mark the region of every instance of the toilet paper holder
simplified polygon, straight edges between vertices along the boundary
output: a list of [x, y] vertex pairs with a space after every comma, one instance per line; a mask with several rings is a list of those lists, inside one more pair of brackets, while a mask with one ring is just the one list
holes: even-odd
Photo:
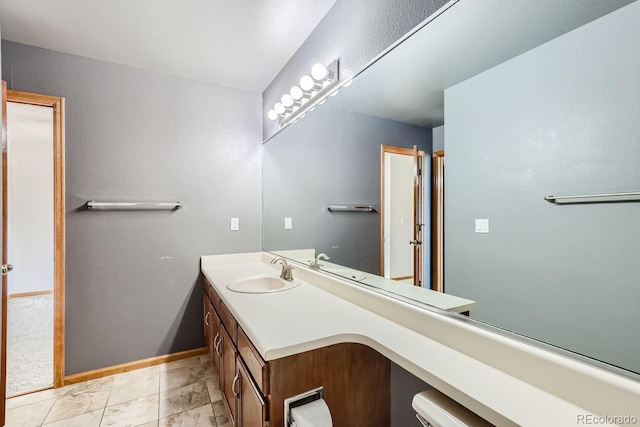
[[285, 426], [290, 427], [292, 423], [291, 413], [291, 409], [312, 402], [316, 400], [323, 399], [324, 395], [324, 389], [322, 386], [291, 397], [289, 397], [284, 400], [284, 404]]

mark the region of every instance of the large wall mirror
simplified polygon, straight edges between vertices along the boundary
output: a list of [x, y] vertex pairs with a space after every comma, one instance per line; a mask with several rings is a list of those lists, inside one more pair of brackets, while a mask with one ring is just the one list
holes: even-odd
[[[640, 3], [629, 1], [546, 0], [542, 1], [462, 0], [449, 3], [444, 10], [308, 113], [272, 137], [263, 145], [263, 248], [309, 265], [323, 252], [331, 259], [318, 259], [318, 269], [421, 303], [468, 314], [471, 318], [634, 373], [640, 373], [640, 342], [637, 338], [640, 313], [636, 305], [640, 298], [640, 196], [640, 117]], [[431, 192], [443, 188], [445, 196], [440, 204]], [[445, 267], [437, 272], [436, 257], [441, 256]], [[552, 199], [548, 196], [590, 196]], [[433, 247], [441, 235], [442, 245]]]

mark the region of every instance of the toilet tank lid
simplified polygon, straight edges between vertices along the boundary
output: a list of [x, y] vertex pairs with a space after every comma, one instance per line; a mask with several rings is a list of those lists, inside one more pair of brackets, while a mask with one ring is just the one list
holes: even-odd
[[416, 394], [413, 399], [412, 406], [417, 413], [434, 427], [463, 427], [472, 426], [477, 427], [491, 426], [493, 425], [452, 399], [434, 389], [432, 389]]

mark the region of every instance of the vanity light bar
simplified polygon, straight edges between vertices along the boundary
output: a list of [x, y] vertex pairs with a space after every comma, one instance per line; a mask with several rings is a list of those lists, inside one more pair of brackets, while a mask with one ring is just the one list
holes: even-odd
[[327, 66], [318, 63], [313, 66], [310, 75], [306, 75], [301, 78], [299, 82], [299, 86], [293, 86], [290, 91], [282, 96], [280, 102], [278, 102], [267, 113], [268, 118], [272, 120], [277, 120], [280, 126], [287, 125], [309, 111], [327, 97], [332, 88], [339, 82], [339, 61], [335, 60]]

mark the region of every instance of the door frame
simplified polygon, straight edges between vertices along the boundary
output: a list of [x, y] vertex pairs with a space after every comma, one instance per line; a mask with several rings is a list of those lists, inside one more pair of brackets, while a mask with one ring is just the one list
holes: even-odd
[[[414, 158], [414, 149], [387, 145], [381, 145], [381, 181], [380, 179], [381, 197], [380, 202], [381, 206], [380, 213], [381, 217], [380, 226], [380, 275], [384, 278], [385, 270], [385, 242], [384, 238], [385, 226], [385, 157], [385, 153], [404, 155]], [[418, 201], [415, 196], [415, 186], [414, 189], [414, 219], [416, 215], [416, 210], [418, 210], [424, 215], [424, 210], [417, 206]], [[424, 162], [425, 151], [419, 150], [418, 153], [420, 162]], [[420, 278], [424, 277], [425, 264], [424, 261], [420, 263], [421, 267]], [[403, 280], [411, 277], [398, 277], [396, 280]], [[414, 261], [414, 282], [415, 280], [415, 259]], [[423, 181], [423, 177], [421, 174], [418, 178]], [[420, 169], [423, 169], [423, 165], [419, 164]], [[421, 188], [424, 194], [424, 187]], [[423, 217], [420, 222], [424, 221], [424, 217]]]
[[[0, 124], [1, 128], [1, 134], [0, 138], [2, 153], [2, 171], [0, 176], [2, 191], [1, 197], [2, 203], [2, 238], [0, 243], [2, 248], [1, 261], [3, 265], [8, 263], [7, 258], [7, 190], [7, 185], [6, 180], [7, 172], [7, 158], [6, 154], [7, 140], [7, 85], [5, 81], [2, 81], [1, 94], [1, 99], [2, 119]], [[7, 336], [7, 277], [3, 274], [1, 280], [1, 317], [0, 321], [1, 325], [0, 362], [0, 427], [5, 425], [6, 406], [5, 404], [6, 396], [6, 358]]]
[[432, 272], [431, 289], [440, 292], [444, 292], [444, 164], [445, 154], [444, 150], [433, 152], [432, 179], [432, 258]]
[[[64, 386], [65, 362], [65, 178], [64, 157], [65, 135], [64, 98], [18, 91], [7, 90], [7, 102], [48, 107], [53, 108], [53, 122], [54, 194], [54, 318], [53, 388]], [[2, 317], [3, 328], [6, 328], [6, 306], [3, 306]], [[3, 200], [6, 200], [6, 178], [3, 182]], [[3, 335], [2, 351], [6, 358], [6, 342]], [[6, 393], [6, 378], [2, 378], [3, 382], [2, 393]], [[3, 164], [6, 165], [6, 147], [4, 145], [3, 154]], [[6, 174], [6, 166], [2, 169]], [[6, 204], [2, 204], [5, 210]]]

